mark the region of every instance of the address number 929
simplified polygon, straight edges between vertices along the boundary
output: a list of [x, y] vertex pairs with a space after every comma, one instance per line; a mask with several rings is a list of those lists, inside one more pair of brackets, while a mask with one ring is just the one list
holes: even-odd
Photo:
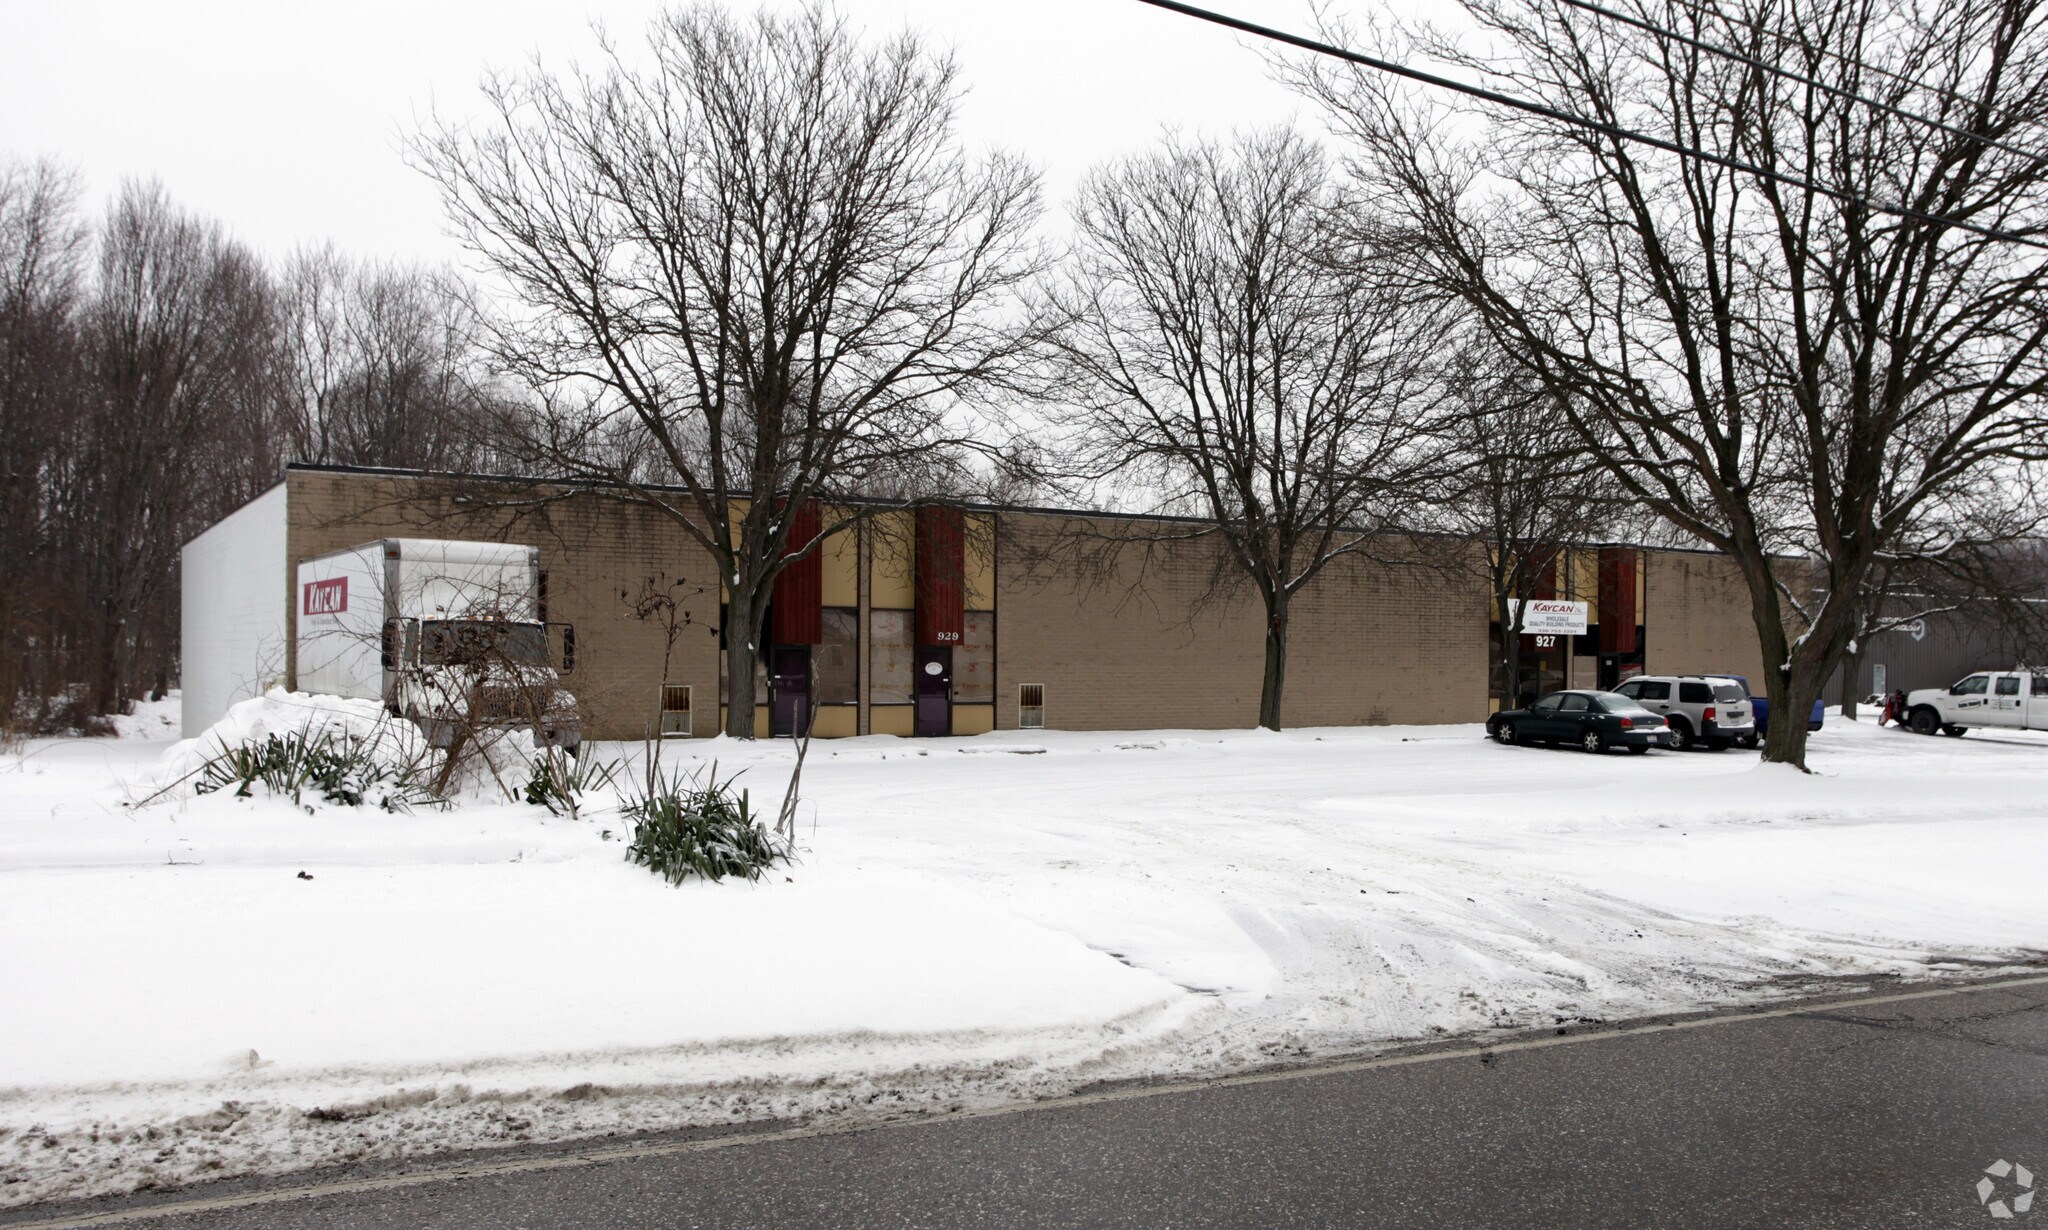
[[936, 633], [936, 641], [943, 643], [958, 643], [961, 639], [961, 634], [957, 632], [945, 632], [944, 631]]

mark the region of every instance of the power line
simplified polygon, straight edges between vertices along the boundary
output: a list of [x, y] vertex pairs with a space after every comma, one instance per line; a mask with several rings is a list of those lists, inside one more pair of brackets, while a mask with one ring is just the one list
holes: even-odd
[[1595, 131], [1618, 140], [1641, 144], [1900, 218], [1951, 227], [1990, 238], [2048, 249], [2048, 241], [1906, 206], [1872, 201], [1855, 193], [1766, 167], [1532, 101], [1184, 3], [1179, 0], [1137, 0], [1148, 5], [1420, 83], [1464, 94], [1501, 106]]
[[[1648, 32], [1656, 37], [1668, 39], [1782, 78], [1939, 130], [1952, 136], [1982, 144], [2037, 161], [2047, 160], [2041, 154], [2009, 145], [1997, 139], [1956, 127], [1943, 121], [1865, 96], [1844, 88], [1652, 22], [1587, 0], [1558, 0], [1565, 5]], [[1857, 66], [1874, 72], [1883, 71], [1857, 61]]]

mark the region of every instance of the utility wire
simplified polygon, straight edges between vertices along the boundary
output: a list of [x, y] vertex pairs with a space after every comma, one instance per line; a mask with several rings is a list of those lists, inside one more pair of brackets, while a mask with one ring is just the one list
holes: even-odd
[[2047, 240], [1899, 205], [1875, 202], [1849, 191], [1660, 137], [1418, 69], [1174, 0], [1137, 0], [1148, 5], [1406, 79], [1471, 96], [1501, 106], [1601, 133], [1617, 140], [1644, 145], [1901, 218], [1949, 227], [1995, 239], [2048, 250]]
[[[1645, 19], [1586, 0], [1558, 0], [1567, 6], [1646, 31], [1656, 37], [1670, 40], [1824, 92], [1846, 100], [1856, 102], [1907, 120], [1929, 126], [1955, 137], [1979, 143], [2037, 161], [2047, 160], [2039, 153], [2010, 145], [1991, 137], [1959, 128], [1940, 120], [1871, 98], [1798, 72], [1660, 25]], [[1876, 70], [1858, 62], [1859, 67]]]

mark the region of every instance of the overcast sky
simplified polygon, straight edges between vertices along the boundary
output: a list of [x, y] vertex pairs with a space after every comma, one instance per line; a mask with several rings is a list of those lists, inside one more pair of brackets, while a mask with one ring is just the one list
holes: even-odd
[[[126, 176], [159, 177], [179, 201], [218, 218], [269, 256], [281, 256], [298, 243], [331, 239], [354, 252], [440, 260], [456, 258], [431, 190], [400, 158], [399, 143], [431, 109], [456, 116], [474, 109], [478, 77], [487, 66], [515, 66], [537, 53], [552, 64], [592, 58], [591, 20], [636, 38], [659, 0], [357, 0], [348, 4], [305, 5], [266, 0], [128, 0], [0, 0], [0, 155], [57, 157], [82, 168], [95, 205]], [[1165, 124], [1202, 132], [1297, 119], [1312, 124], [1313, 111], [1268, 80], [1258, 56], [1227, 31], [1128, 0], [841, 0], [854, 22], [873, 31], [910, 25], [958, 48], [969, 87], [963, 136], [975, 146], [1001, 145], [1025, 153], [1045, 170], [1052, 204], [1063, 204], [1076, 176], [1092, 163], [1153, 141]], [[1249, 19], [1306, 31], [1308, 0], [1217, 0], [1216, 6]]]

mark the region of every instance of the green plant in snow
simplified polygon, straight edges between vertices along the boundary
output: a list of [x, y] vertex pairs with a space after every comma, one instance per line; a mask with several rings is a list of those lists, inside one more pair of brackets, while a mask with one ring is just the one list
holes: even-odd
[[530, 805], [543, 806], [553, 814], [577, 818], [582, 798], [588, 791], [613, 786], [619, 767], [617, 761], [604, 761], [589, 753], [571, 753], [555, 747], [543, 747], [532, 763], [532, 773], [523, 791], [524, 800]]
[[199, 767], [195, 790], [202, 795], [233, 788], [236, 798], [250, 798], [259, 783], [271, 795], [287, 797], [300, 806], [309, 792], [328, 803], [354, 807], [370, 802], [388, 811], [404, 811], [420, 805], [437, 805], [442, 801], [428, 789], [424, 774], [411, 764], [395, 764], [379, 754], [379, 739], [364, 740], [331, 729], [314, 736], [302, 730], [227, 747]]
[[620, 811], [633, 825], [627, 860], [646, 867], [676, 885], [694, 875], [717, 881], [731, 875], [756, 880], [775, 864], [791, 861], [792, 844], [766, 829], [753, 814], [747, 793], [732, 788], [737, 774], [720, 782], [714, 763], [700, 780], [698, 774], [657, 774], [644, 794], [629, 798]]

